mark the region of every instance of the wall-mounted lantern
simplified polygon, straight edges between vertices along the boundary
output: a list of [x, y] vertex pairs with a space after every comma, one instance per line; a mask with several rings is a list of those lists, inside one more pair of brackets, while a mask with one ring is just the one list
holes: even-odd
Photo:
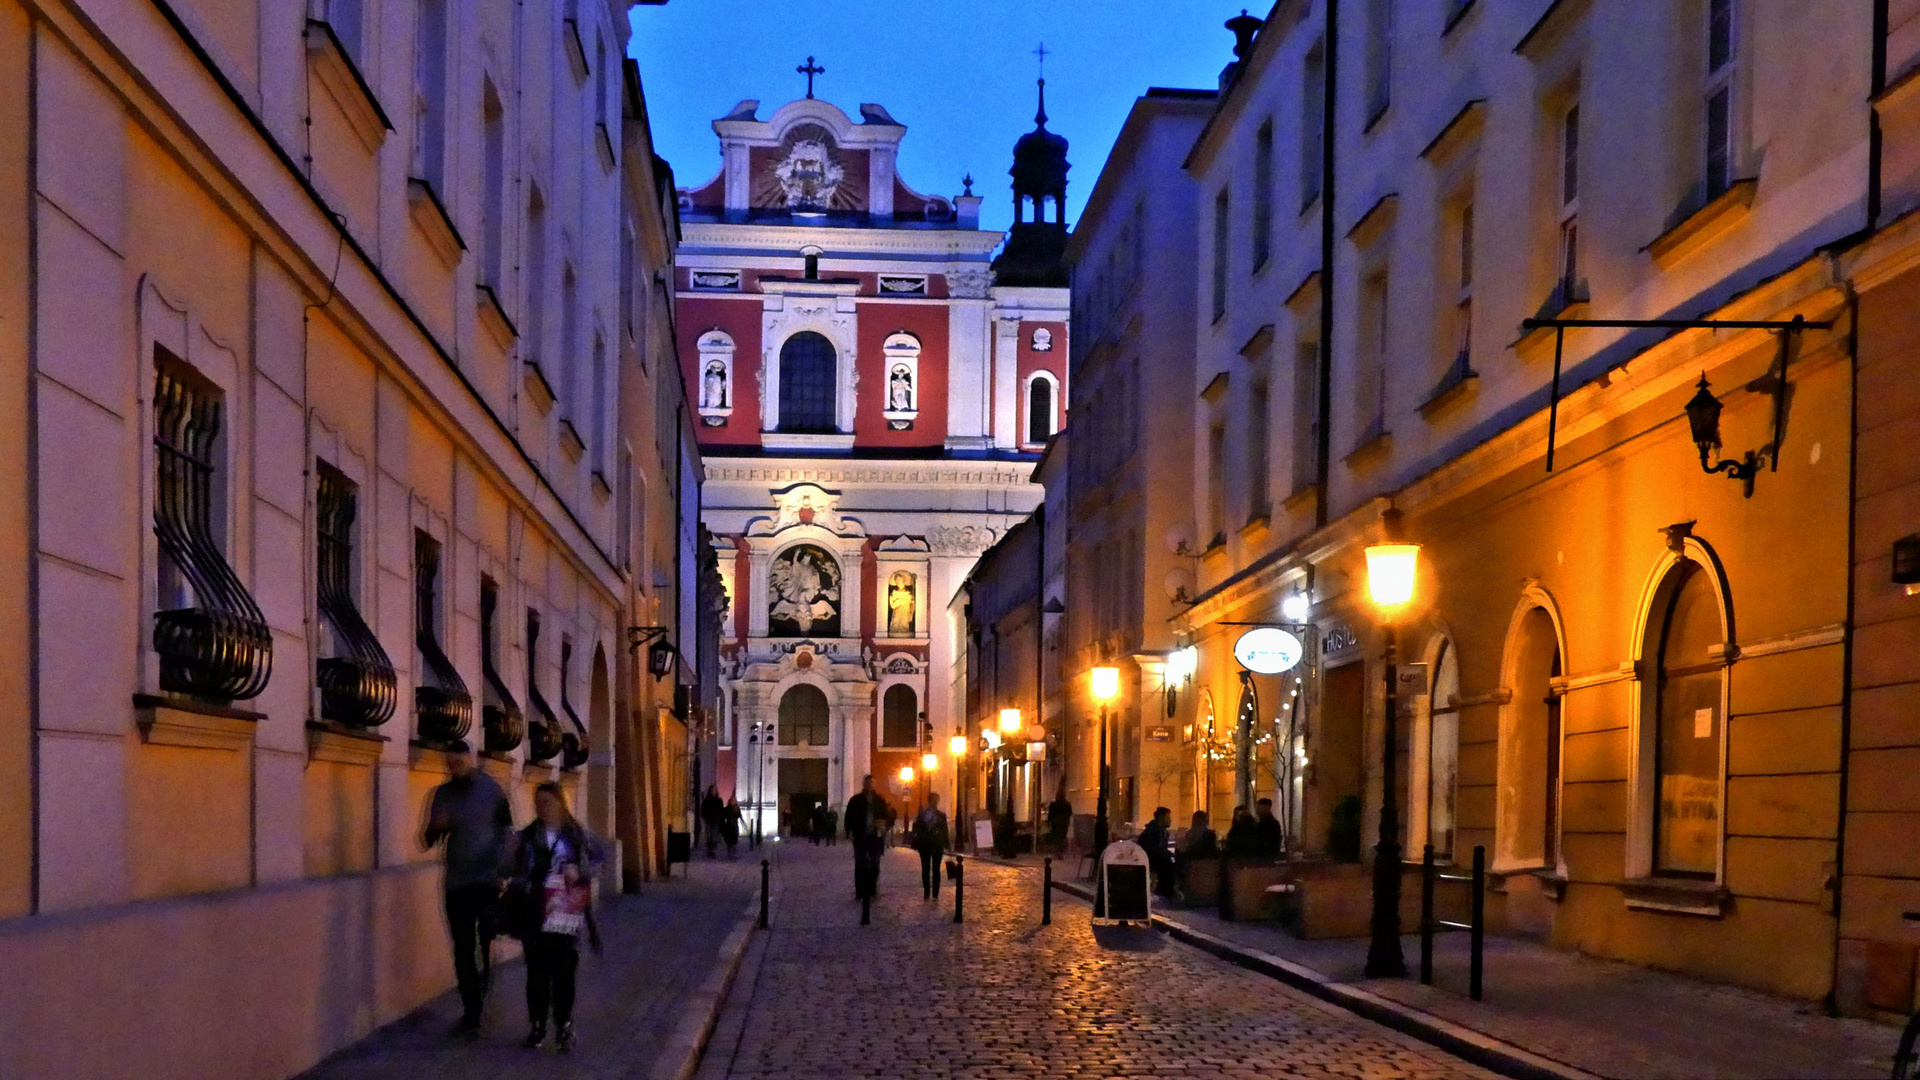
[[1723, 459], [1713, 463], [1714, 452], [1722, 446], [1718, 419], [1724, 407], [1710, 391], [1708, 381], [1703, 373], [1696, 393], [1685, 406], [1685, 411], [1704, 471], [1709, 474], [1724, 473], [1743, 484], [1745, 497], [1751, 497], [1761, 458], [1760, 451], [1747, 451], [1741, 460]]

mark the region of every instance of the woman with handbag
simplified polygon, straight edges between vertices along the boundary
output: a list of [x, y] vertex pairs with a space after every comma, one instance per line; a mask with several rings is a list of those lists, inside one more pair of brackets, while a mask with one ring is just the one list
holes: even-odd
[[526, 989], [531, 1028], [524, 1045], [531, 1050], [545, 1043], [549, 1012], [557, 1029], [557, 1050], [571, 1053], [575, 1040], [572, 1012], [579, 955], [578, 942], [584, 929], [597, 953], [599, 944], [591, 913], [592, 877], [600, 862], [602, 843], [571, 816], [558, 783], [539, 784], [534, 797], [537, 819], [519, 832], [511, 890], [517, 934], [524, 946], [527, 975]]

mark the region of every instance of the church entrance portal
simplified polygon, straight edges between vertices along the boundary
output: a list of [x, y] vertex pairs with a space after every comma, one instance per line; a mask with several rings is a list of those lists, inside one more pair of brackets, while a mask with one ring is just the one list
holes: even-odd
[[813, 809], [828, 800], [828, 761], [823, 758], [781, 758], [778, 767], [778, 798], [782, 822], [789, 836], [796, 838], [810, 834]]

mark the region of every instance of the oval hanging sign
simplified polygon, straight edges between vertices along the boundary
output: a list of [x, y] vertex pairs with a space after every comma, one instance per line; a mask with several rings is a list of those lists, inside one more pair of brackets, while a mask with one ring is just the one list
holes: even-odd
[[1244, 667], [1259, 674], [1277, 674], [1290, 670], [1298, 664], [1305, 653], [1300, 639], [1293, 634], [1277, 627], [1259, 627], [1242, 634], [1234, 646], [1235, 659]]

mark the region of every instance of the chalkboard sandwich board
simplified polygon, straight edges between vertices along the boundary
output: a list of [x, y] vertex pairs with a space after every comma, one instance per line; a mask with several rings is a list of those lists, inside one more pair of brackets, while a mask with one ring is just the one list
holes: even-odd
[[1129, 839], [1109, 844], [1101, 858], [1102, 896], [1104, 900], [1104, 911], [1096, 907], [1095, 925], [1113, 925], [1133, 923], [1150, 925], [1149, 863], [1146, 851]]

